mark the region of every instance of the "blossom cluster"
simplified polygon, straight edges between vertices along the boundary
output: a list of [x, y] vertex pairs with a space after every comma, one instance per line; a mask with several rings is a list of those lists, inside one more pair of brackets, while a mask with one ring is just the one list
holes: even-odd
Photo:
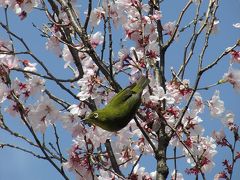
[[26, 18], [27, 14], [31, 12], [35, 6], [36, 8], [40, 3], [40, 1], [38, 0], [1, 0], [0, 3], [0, 8], [1, 6], [5, 7], [9, 7], [12, 8], [15, 13], [21, 18], [19, 19], [23, 19]]

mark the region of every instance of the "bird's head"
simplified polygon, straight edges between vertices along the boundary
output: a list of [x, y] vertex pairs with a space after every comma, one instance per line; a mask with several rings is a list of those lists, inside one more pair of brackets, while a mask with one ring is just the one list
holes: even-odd
[[96, 123], [100, 117], [99, 116], [99, 112], [97, 111], [95, 111], [91, 113], [85, 120], [88, 122], [92, 123]]

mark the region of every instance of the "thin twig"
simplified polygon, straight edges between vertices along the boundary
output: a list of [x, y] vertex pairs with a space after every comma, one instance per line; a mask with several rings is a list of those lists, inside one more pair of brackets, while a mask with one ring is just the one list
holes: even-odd
[[108, 138], [105, 143], [106, 148], [107, 150], [107, 154], [108, 152], [109, 156], [112, 166], [113, 170], [118, 174], [123, 177], [124, 177], [124, 176], [120, 170], [119, 167], [119, 165], [118, 165], [114, 154], [113, 151], [110, 140]]
[[[0, 148], [8, 147], [19, 150], [28, 154], [30, 154], [37, 158], [46, 160], [47, 158], [43, 156], [36, 154], [33, 152], [24, 148], [22, 148], [22, 147], [11, 144], [4, 143], [0, 143]], [[54, 159], [54, 157], [50, 157], [49, 155], [49, 158]]]
[[[154, 152], [158, 151], [157, 150], [155, 146], [148, 135], [142, 127], [140, 123], [139, 122], [135, 116], [134, 119], [138, 128], [139, 128], [143, 135], [146, 139], [150, 145], [153, 151]], [[139, 113], [136, 114], [139, 116]]]
[[136, 162], [134, 164], [131, 171], [130, 172], [130, 178], [132, 174], [133, 173], [135, 168], [140, 160], [143, 154], [143, 153], [142, 151], [138, 158]]
[[84, 27], [85, 30], [87, 30], [88, 25], [90, 17], [92, 10], [92, 0], [88, 0], [88, 8], [86, 17]]

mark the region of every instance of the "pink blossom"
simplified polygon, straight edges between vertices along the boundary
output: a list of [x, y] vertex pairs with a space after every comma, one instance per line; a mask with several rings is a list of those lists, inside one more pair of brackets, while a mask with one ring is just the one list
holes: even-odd
[[35, 131], [39, 131], [42, 133], [44, 133], [47, 127], [51, 124], [52, 124], [59, 118], [60, 114], [58, 110], [56, 108], [51, 100], [46, 96], [42, 96], [35, 105], [31, 106], [30, 105], [28, 116], [28, 118], [32, 126]]
[[71, 130], [71, 127], [72, 129], [74, 125], [78, 123], [80, 119], [78, 115], [77, 114], [73, 114], [69, 112], [65, 112], [60, 118], [63, 123], [63, 127], [67, 129]]
[[85, 54], [79, 53], [79, 56], [81, 60], [83, 68], [84, 74], [86, 74], [86, 76], [90, 76], [89, 77], [95, 74], [95, 73], [98, 69], [98, 66], [95, 64], [90, 56]]
[[156, 63], [156, 62], [160, 60], [159, 56], [158, 55], [159, 53], [158, 42], [154, 41], [150, 41], [148, 45], [147, 46], [147, 51], [146, 55], [148, 58], [148, 62], [147, 67], [151, 66]]
[[155, 20], [159, 20], [163, 17], [162, 12], [158, 10], [154, 10], [154, 12], [152, 16], [150, 17]]
[[187, 150], [184, 146], [183, 151], [187, 158], [187, 162], [190, 163], [193, 168], [187, 170], [188, 173], [192, 173], [196, 174], [199, 173], [199, 170], [196, 166], [195, 168], [196, 165], [189, 152], [190, 151], [193, 156], [196, 157], [200, 157], [202, 158], [198, 159], [202, 172], [204, 172], [204, 173], [211, 170], [215, 164], [213, 161], [213, 157], [215, 156], [217, 152], [216, 149], [216, 145], [214, 139], [210, 137], [192, 136], [187, 140], [189, 141], [188, 144], [191, 144], [189, 145]]
[[176, 173], [175, 169], [171, 174], [171, 180], [184, 180], [182, 173], [178, 172]]
[[38, 76], [31, 76], [31, 77], [28, 81], [30, 89], [29, 88], [31, 95], [35, 95], [34, 94], [43, 92], [45, 89], [45, 80], [41, 78]]
[[236, 29], [240, 29], [240, 23], [236, 23], [232, 25], [234, 26], [232, 27], [238, 28]]
[[18, 60], [16, 56], [11, 54], [12, 50], [12, 42], [8, 41], [2, 41], [0, 40], [0, 52], [5, 52], [1, 54], [0, 55], [0, 64], [4, 64], [8, 69], [10, 69], [18, 67], [19, 60]]
[[223, 117], [221, 122], [224, 124], [222, 125], [224, 125], [230, 129], [231, 129], [232, 125], [233, 126], [235, 115], [233, 113], [229, 112], [230, 113], [226, 113], [224, 117]]
[[181, 82], [173, 81], [166, 82], [166, 86], [167, 94], [168, 94], [173, 98], [175, 103], [180, 103], [183, 98], [188, 96], [192, 91], [189, 87], [190, 82], [188, 82], [190, 81], [185, 79]]
[[84, 74], [83, 78], [78, 81], [78, 84], [80, 87], [81, 88], [79, 93], [76, 95], [80, 98], [79, 99], [83, 101], [89, 98], [94, 99], [98, 97], [97, 90], [100, 84], [100, 80], [94, 76], [92, 75], [89, 76], [88, 74]]
[[216, 141], [218, 143], [222, 141], [226, 136], [224, 132], [224, 130], [216, 131], [214, 130], [212, 134], [212, 136]]
[[38, 6], [40, 3], [40, 1], [38, 0], [30, 0], [26, 1], [22, 1], [22, 2], [20, 1], [14, 4], [12, 4], [12, 7], [15, 12], [21, 19], [22, 21], [27, 15], [27, 14], [31, 12], [33, 8]]
[[114, 2], [110, 1], [106, 1], [106, 0], [101, 3], [104, 5], [102, 5], [105, 12], [108, 12], [109, 15], [113, 21], [113, 23], [116, 29], [117, 27], [118, 29], [118, 25], [121, 24], [121, 25], [125, 23], [126, 21], [126, 15], [125, 17], [124, 13], [126, 9], [125, 7], [124, 9], [119, 6], [120, 5], [116, 3], [116, 1]]
[[99, 8], [95, 8], [91, 11], [90, 20], [90, 21], [93, 27], [94, 26], [99, 25], [100, 22], [103, 17], [104, 17], [105, 13], [104, 9], [101, 7], [97, 7]]
[[99, 45], [103, 43], [104, 38], [101, 32], [96, 32], [95, 34], [91, 35], [90, 40], [90, 42], [93, 48], [95, 48]]
[[9, 89], [5, 83], [0, 82], [0, 103], [3, 103], [6, 99], [8, 95]]
[[128, 8], [132, 5], [132, 1], [130, 0], [116, 0], [115, 2], [119, 7], [120, 8]]
[[0, 7], [4, 7], [9, 6], [14, 2], [11, 0], [0, 0]]
[[223, 75], [223, 79], [220, 81], [224, 82], [228, 82], [233, 85], [233, 88], [238, 91], [240, 91], [240, 70], [236, 69], [233, 69], [231, 65], [228, 71], [228, 72]]
[[[218, 24], [221, 22], [218, 20], [214, 20], [211, 33], [216, 34], [218, 31]], [[209, 26], [210, 26], [210, 25], [209, 24]]]
[[[167, 22], [167, 23], [163, 25], [163, 30], [166, 31], [166, 32], [168, 35], [173, 36], [173, 34], [176, 28], [176, 22], [174, 21], [172, 22]], [[179, 32], [176, 32], [174, 39], [177, 39], [178, 35], [179, 37]]]
[[3, 109], [11, 115], [11, 116], [16, 117], [14, 116], [18, 115], [19, 111], [19, 107], [18, 106], [15, 102], [11, 102], [11, 103], [7, 108]]
[[232, 57], [231, 60], [231, 61], [236, 63], [240, 63], [240, 51], [234, 50], [233, 49], [230, 53]]
[[144, 167], [140, 167], [140, 166], [141, 165], [137, 164], [134, 169], [133, 172], [129, 178], [129, 179], [133, 179], [150, 180], [156, 179], [156, 172], [153, 172], [149, 174], [150, 173], [146, 172]]
[[216, 90], [211, 100], [207, 102], [209, 103], [208, 104], [210, 111], [211, 115], [214, 117], [220, 116], [224, 111], [225, 110], [224, 106], [224, 102], [220, 99], [220, 96], [219, 98], [220, 92], [217, 90]]
[[101, 169], [100, 168], [99, 173], [98, 180], [114, 180], [114, 179], [118, 177], [116, 176], [112, 173], [108, 171]]
[[118, 51], [118, 57], [120, 61], [122, 61], [126, 60], [129, 56], [129, 50], [125, 48], [121, 49]]
[[161, 104], [161, 101], [165, 99], [167, 102], [167, 104], [173, 104], [174, 102], [174, 98], [172, 97], [171, 96], [169, 93], [165, 93], [163, 88], [156, 83], [156, 85], [152, 87], [152, 95], [149, 96], [149, 98], [153, 104], [154, 105], [156, 106], [157, 105]]
[[195, 114], [190, 113], [186, 113], [186, 114], [183, 119], [182, 122], [183, 125], [185, 129], [189, 131], [191, 134], [192, 135], [202, 135], [204, 131], [204, 129], [200, 124], [203, 120], [198, 116], [193, 115]]
[[62, 52], [62, 56], [65, 62], [66, 62], [64, 66], [64, 68], [66, 68], [73, 62], [73, 58], [71, 52], [70, 52], [68, 47], [66, 47], [68, 46], [64, 44], [64, 46]]
[[228, 179], [228, 178], [225, 172], [221, 172], [219, 173], [214, 176], [214, 180], [227, 179]]
[[197, 91], [194, 95], [194, 100], [193, 100], [191, 105], [192, 109], [193, 112], [198, 113], [202, 113], [205, 107], [204, 103], [201, 96]]
[[7, 58], [1, 59], [1, 57], [0, 58], [2, 61], [2, 62], [8, 69], [12, 69], [18, 67], [19, 65], [19, 60], [15, 57], [17, 56], [10, 55], [6, 55], [8, 56], [4, 56]]
[[72, 126], [69, 124], [67, 125], [69, 125], [68, 130], [72, 133], [72, 137], [77, 138], [75, 137], [82, 136], [84, 133], [85, 135], [87, 131], [86, 130], [83, 126], [82, 124], [78, 123]]
[[83, 116], [89, 111], [88, 106], [87, 106], [83, 103], [78, 104], [80, 105], [72, 104], [68, 109], [72, 115], [76, 115], [81, 117], [82, 116]]
[[30, 61], [28, 60], [22, 60], [22, 64], [24, 65], [24, 70], [27, 71], [35, 72], [38, 70], [36, 69], [37, 63], [30, 63]]
[[86, 135], [87, 138], [91, 140], [91, 142], [95, 145], [93, 146], [99, 147], [100, 145], [105, 143], [107, 139], [109, 139], [113, 133], [106, 131], [101, 128], [96, 126], [97, 127], [92, 127], [88, 129], [88, 131]]
[[[60, 17], [58, 18], [64, 22], [62, 23], [68, 25], [70, 22], [69, 17], [68, 19], [67, 13], [63, 10], [61, 10], [58, 17]], [[72, 0], [71, 3], [73, 2]]]
[[58, 56], [60, 57], [62, 54], [62, 50], [60, 44], [60, 43], [57, 37], [54, 36], [50, 36], [52, 37], [48, 38], [47, 42], [45, 43], [46, 49], [53, 52]]
[[[81, 151], [81, 148], [75, 143], [69, 151], [69, 157], [68, 161], [63, 163], [63, 167], [71, 171], [77, 171], [76, 175], [80, 176], [77, 178], [80, 179], [87, 180], [92, 178], [92, 168], [89, 161], [91, 157], [88, 156], [88, 155]], [[82, 144], [85, 145], [85, 141], [82, 141]]]

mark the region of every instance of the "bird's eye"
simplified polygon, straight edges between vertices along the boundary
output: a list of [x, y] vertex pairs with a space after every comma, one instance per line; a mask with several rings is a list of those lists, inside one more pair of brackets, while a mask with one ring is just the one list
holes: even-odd
[[98, 116], [98, 113], [94, 113], [93, 115], [95, 119], [98, 118], [99, 114]]

